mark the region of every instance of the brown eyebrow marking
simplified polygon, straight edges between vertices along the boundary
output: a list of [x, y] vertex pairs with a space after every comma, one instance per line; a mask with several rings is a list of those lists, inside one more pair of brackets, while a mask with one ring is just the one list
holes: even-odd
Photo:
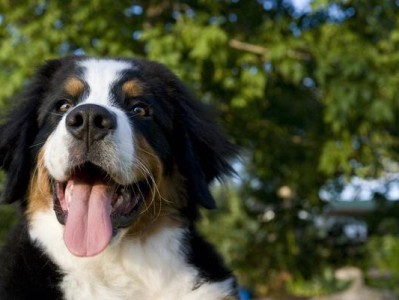
[[84, 89], [84, 83], [79, 79], [75, 77], [70, 77], [65, 83], [64, 87], [66, 91], [70, 96], [75, 97], [76, 97], [83, 93]]
[[144, 91], [143, 86], [143, 84], [136, 80], [128, 80], [130, 81], [126, 81], [122, 86], [122, 90], [127, 97], [135, 97], [142, 96]]

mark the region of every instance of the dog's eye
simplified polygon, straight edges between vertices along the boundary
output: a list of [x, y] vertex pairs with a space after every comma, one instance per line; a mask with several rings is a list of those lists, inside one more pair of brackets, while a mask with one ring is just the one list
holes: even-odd
[[64, 113], [68, 111], [72, 106], [72, 105], [68, 100], [64, 99], [59, 101], [58, 100], [56, 107], [57, 112], [62, 113]]
[[134, 115], [137, 116], [144, 117], [148, 117], [150, 114], [150, 110], [148, 106], [142, 103], [137, 103], [139, 104], [134, 105], [131, 110]]

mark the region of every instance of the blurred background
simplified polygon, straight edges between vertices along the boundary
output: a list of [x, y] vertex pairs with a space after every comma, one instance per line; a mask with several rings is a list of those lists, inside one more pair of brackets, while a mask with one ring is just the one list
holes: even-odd
[[[200, 226], [204, 234], [215, 243], [239, 278], [242, 298], [303, 299], [354, 290], [352, 279], [337, 276], [336, 270], [346, 266], [356, 267], [362, 277], [360, 284], [376, 291], [388, 291], [394, 300], [399, 294], [399, 71], [399, 1], [387, 0], [351, 1], [307, 0], [276, 0], [120, 1], [102, 0], [80, 1], [58, 1], [0, 0], [0, 110], [11, 104], [8, 99], [25, 85], [34, 71], [44, 60], [71, 54], [79, 55], [144, 57], [164, 63], [180, 76], [201, 101], [212, 104], [220, 111], [218, 120], [235, 143], [243, 148], [241, 159], [234, 162], [238, 175], [222, 184], [216, 182], [213, 187], [219, 206], [218, 210], [205, 213]], [[15, 220], [15, 207], [2, 205], [0, 209], [0, 242]]]

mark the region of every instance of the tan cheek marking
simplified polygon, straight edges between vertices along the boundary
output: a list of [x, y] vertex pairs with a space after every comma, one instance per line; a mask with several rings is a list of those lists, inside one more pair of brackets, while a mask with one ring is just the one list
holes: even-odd
[[142, 83], [139, 82], [135, 80], [131, 80], [126, 82], [122, 85], [122, 90], [127, 97], [137, 97], [142, 96], [144, 91]]
[[70, 78], [66, 81], [64, 86], [65, 90], [70, 96], [75, 97], [76, 97], [83, 93], [84, 89], [84, 85], [82, 81], [77, 78], [73, 77], [71, 78]]
[[49, 183], [48, 176], [48, 172], [44, 166], [44, 149], [42, 149], [38, 156], [38, 160], [36, 168], [31, 178], [29, 189], [27, 214], [29, 219], [35, 212], [47, 210], [51, 208], [51, 203], [52, 195]]
[[[166, 224], [170, 226], [179, 226], [183, 223], [179, 215], [179, 209], [183, 204], [184, 195], [183, 188], [183, 178], [176, 170], [166, 178], [164, 178], [162, 165], [159, 158], [143, 137], [138, 137], [136, 145], [137, 149], [137, 154], [141, 162], [152, 174], [155, 182], [151, 182], [153, 187], [151, 192], [145, 201], [142, 208], [139, 219], [135, 222], [129, 230], [128, 235], [138, 235], [142, 238], [146, 238], [155, 232], [163, 228]], [[143, 173], [138, 175], [143, 178], [148, 177], [148, 174]]]

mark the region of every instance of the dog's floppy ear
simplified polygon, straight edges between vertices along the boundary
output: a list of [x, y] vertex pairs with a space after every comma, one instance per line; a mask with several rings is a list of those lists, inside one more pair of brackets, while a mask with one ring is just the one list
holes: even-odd
[[24, 105], [13, 111], [6, 123], [0, 126], [0, 162], [1, 166], [6, 172], [6, 179], [2, 195], [1, 196], [1, 202], [10, 203], [22, 198], [24, 195], [28, 184], [30, 171], [30, 160], [29, 145], [31, 144], [37, 128], [35, 121], [36, 114], [34, 105], [29, 103], [24, 103]]
[[185, 137], [181, 140], [183, 144], [178, 147], [183, 152], [177, 160], [180, 170], [186, 178], [188, 187], [188, 195], [190, 199], [195, 199], [196, 202], [209, 209], [215, 208], [216, 204], [209, 190], [209, 183], [214, 179], [221, 179], [222, 175], [234, 173], [229, 161], [238, 153], [236, 146], [229, 142], [215, 123], [212, 118], [213, 114], [209, 108], [192, 97], [183, 86], [180, 86], [178, 98], [179, 108], [179, 116], [180, 124], [178, 124], [176, 129]]
[[35, 138], [38, 129], [37, 122], [37, 110], [40, 103], [46, 92], [46, 87], [50, 79], [51, 75], [56, 68], [59, 62], [54, 60], [49, 62], [37, 72], [34, 80], [25, 87], [25, 89], [10, 102], [11, 107], [3, 117], [0, 127], [0, 167], [6, 171], [6, 178], [3, 191], [1, 197], [1, 202], [6, 203], [10, 203], [24, 198], [29, 182], [32, 164], [31, 147]]

